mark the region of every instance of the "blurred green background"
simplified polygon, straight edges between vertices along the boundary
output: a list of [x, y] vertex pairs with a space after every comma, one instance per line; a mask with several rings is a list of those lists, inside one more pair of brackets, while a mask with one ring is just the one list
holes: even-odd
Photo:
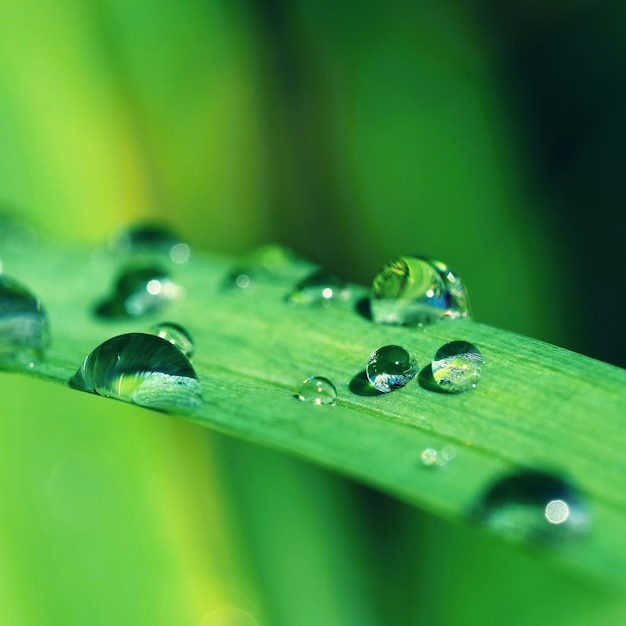
[[[46, 236], [100, 242], [122, 225], [142, 219], [165, 220], [200, 249], [238, 254], [265, 242], [281, 242], [353, 282], [367, 284], [381, 264], [397, 254], [416, 252], [444, 259], [466, 279], [476, 320], [539, 338], [624, 367], [623, 289], [620, 268], [624, 261], [623, 154], [626, 136], [626, 8], [616, 0], [448, 1], [331, 2], [327, 0], [166, 0], [127, 2], [120, 0], [29, 0], [0, 6], [0, 204], [35, 222]], [[371, 490], [280, 454], [235, 441], [184, 422], [4, 373], [0, 378], [1, 409], [0, 466], [0, 623], [13, 625], [350, 626], [425, 624], [615, 624], [626, 615], [620, 595], [545, 567], [537, 555], [521, 554], [475, 532], [452, 527]]]

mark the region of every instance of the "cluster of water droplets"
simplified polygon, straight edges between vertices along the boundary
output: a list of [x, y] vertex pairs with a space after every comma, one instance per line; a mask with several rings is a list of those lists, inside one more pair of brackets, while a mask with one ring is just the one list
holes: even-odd
[[[194, 341], [185, 327], [176, 322], [160, 322], [139, 331], [118, 335], [101, 342], [86, 357], [70, 381], [73, 388], [167, 412], [189, 413], [198, 409], [203, 401], [201, 385], [190, 360], [194, 350]], [[579, 491], [558, 475], [536, 470], [522, 470], [501, 478], [487, 489], [470, 516], [497, 532], [511, 539], [551, 543], [587, 533], [591, 515]], [[189, 260], [190, 246], [164, 228], [144, 224], [119, 232], [109, 245], [120, 267], [111, 295], [94, 309], [99, 318], [120, 317], [139, 319], [161, 312], [185, 293], [174, 276], [176, 267]], [[469, 318], [468, 294], [459, 276], [442, 262], [422, 256], [403, 256], [385, 265], [373, 280], [369, 300], [373, 323], [423, 327], [443, 321]], [[440, 347], [421, 371], [412, 350], [392, 343], [373, 350], [362, 373], [375, 393], [386, 394], [403, 388], [416, 378], [429, 381], [421, 387], [456, 395], [476, 388], [485, 366], [480, 348], [465, 340], [453, 340]], [[0, 369], [32, 368], [43, 359], [49, 342], [48, 319], [39, 299], [25, 286], [3, 274], [0, 258]], [[296, 256], [277, 246], [266, 246], [253, 252], [227, 274], [225, 286], [247, 293], [264, 284], [277, 284], [292, 278]], [[285, 302], [292, 307], [326, 307], [352, 302], [352, 288], [332, 274], [316, 268], [305, 273], [306, 264], [301, 264], [295, 287], [285, 295]], [[334, 406], [338, 399], [337, 387], [328, 377], [317, 375], [305, 378], [294, 397], [317, 406]], [[444, 467], [456, 457], [455, 447], [447, 445], [440, 449], [432, 447], [421, 450], [420, 461], [424, 467]]]

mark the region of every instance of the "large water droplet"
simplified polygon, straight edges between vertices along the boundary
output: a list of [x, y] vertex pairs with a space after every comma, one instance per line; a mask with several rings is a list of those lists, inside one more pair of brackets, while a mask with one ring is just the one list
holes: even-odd
[[493, 484], [487, 491], [474, 512], [475, 517], [492, 530], [512, 540], [516, 540], [543, 543], [556, 543], [582, 536], [588, 531], [590, 524], [590, 514], [582, 495], [567, 481], [553, 474], [537, 470], [523, 470], [513, 474], [505, 476]]
[[4, 275], [0, 275], [0, 369], [16, 369], [31, 368], [43, 359], [44, 354], [49, 342], [49, 337], [47, 317], [38, 298], [18, 282]]
[[476, 387], [482, 373], [483, 365], [483, 358], [479, 349], [474, 345], [465, 341], [454, 341], [444, 345], [438, 349], [431, 366], [433, 379], [440, 389], [450, 393], [462, 392]]
[[402, 256], [384, 266], [373, 280], [370, 296], [371, 312], [373, 320], [378, 323], [406, 325], [426, 325], [442, 320], [469, 316], [468, 300], [465, 288], [458, 275], [440, 261], [420, 256]]
[[190, 334], [185, 328], [178, 324], [171, 322], [162, 322], [152, 327], [149, 332], [168, 341], [180, 350], [188, 359], [192, 357], [194, 349], [194, 341]]
[[417, 374], [418, 368], [415, 358], [403, 347], [395, 345], [387, 345], [378, 349], [371, 354], [366, 369], [366, 374], [369, 381], [377, 390], [386, 393], [405, 385]]
[[334, 384], [327, 378], [320, 376], [312, 376], [303, 381], [302, 385], [299, 392], [298, 399], [318, 405], [335, 405], [337, 398], [337, 392]]
[[291, 305], [319, 306], [326, 307], [339, 303], [346, 302], [349, 298], [351, 294], [349, 285], [335, 276], [323, 270], [316, 270], [299, 283], [291, 294], [287, 297], [287, 303]]
[[166, 412], [189, 412], [198, 408], [202, 401], [201, 388], [195, 372], [189, 361], [180, 350], [165, 339], [151, 334], [131, 333], [117, 336], [104, 342], [90, 353], [70, 382], [71, 387]]
[[102, 303], [97, 307], [96, 312], [100, 317], [136, 317], [160, 311], [172, 301], [181, 297], [184, 292], [180, 286], [168, 277], [167, 273], [161, 268], [153, 266], [132, 266], [123, 270], [117, 280], [113, 294], [110, 299]]
[[111, 245], [112, 250], [117, 254], [134, 257], [167, 258], [177, 264], [185, 263], [190, 257], [190, 247], [177, 235], [166, 227], [158, 224], [150, 223], [140, 223], [133, 226], [125, 228], [113, 237]]

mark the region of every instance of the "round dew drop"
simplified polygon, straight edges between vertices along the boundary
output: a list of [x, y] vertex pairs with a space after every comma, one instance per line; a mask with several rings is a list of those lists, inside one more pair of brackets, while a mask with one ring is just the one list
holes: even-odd
[[433, 378], [438, 387], [444, 391], [451, 393], [458, 393], [475, 388], [482, 374], [483, 366], [483, 358], [479, 349], [474, 345], [465, 341], [453, 341], [439, 348], [431, 364]]
[[589, 529], [591, 520], [590, 511], [581, 493], [571, 484], [560, 476], [544, 471], [532, 469], [519, 471], [502, 477], [490, 486], [474, 511], [474, 517], [489, 528], [508, 539], [548, 544], [557, 544], [584, 536]]
[[418, 371], [418, 366], [415, 358], [403, 347], [396, 345], [387, 345], [378, 349], [371, 354], [366, 367], [366, 375], [370, 383], [380, 392], [387, 393], [404, 386], [415, 377]]
[[420, 326], [432, 324], [441, 320], [469, 317], [469, 308], [466, 290], [459, 276], [441, 261], [421, 256], [402, 256], [386, 264], [375, 277], [371, 288], [370, 299], [372, 318], [376, 323]]
[[337, 398], [337, 392], [334, 384], [327, 378], [320, 376], [313, 376], [304, 380], [297, 396], [299, 400], [312, 403], [318, 405], [335, 405]]
[[327, 307], [339, 303], [347, 301], [350, 296], [350, 289], [348, 285], [335, 276], [323, 270], [317, 270], [300, 282], [292, 293], [287, 297], [287, 303], [296, 306], [316, 306]]

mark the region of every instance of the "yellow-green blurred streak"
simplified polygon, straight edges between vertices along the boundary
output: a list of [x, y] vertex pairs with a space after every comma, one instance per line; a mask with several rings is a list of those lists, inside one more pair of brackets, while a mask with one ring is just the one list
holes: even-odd
[[[3, 146], [2, 152], [21, 163], [22, 184], [2, 198], [46, 219], [50, 232], [98, 239], [121, 223], [138, 216], [176, 218], [187, 232], [195, 231], [198, 244], [225, 249], [244, 248], [263, 231], [263, 214], [257, 211], [263, 192], [263, 175], [257, 129], [253, 73], [244, 24], [229, 3], [163, 0], [156, 3], [126, 3], [113, 0], [96, 3], [67, 0], [51, 3], [35, 0], [27, 3], [3, 4], [0, 8], [0, 80], [6, 125], [13, 128], [12, 145]], [[198, 223], [211, 228], [196, 229]]]
[[[1, 451], [1, 503], [0, 576], [12, 582], [1, 589], [0, 616], [2, 623], [21, 624], [198, 624], [204, 615], [227, 604], [242, 605], [256, 611], [256, 602], [247, 586], [215, 483], [215, 470], [211, 462], [210, 445], [193, 426], [126, 405], [97, 399], [49, 384], [5, 374], [0, 378], [3, 400]], [[4, 610], [16, 606], [11, 621]]]

